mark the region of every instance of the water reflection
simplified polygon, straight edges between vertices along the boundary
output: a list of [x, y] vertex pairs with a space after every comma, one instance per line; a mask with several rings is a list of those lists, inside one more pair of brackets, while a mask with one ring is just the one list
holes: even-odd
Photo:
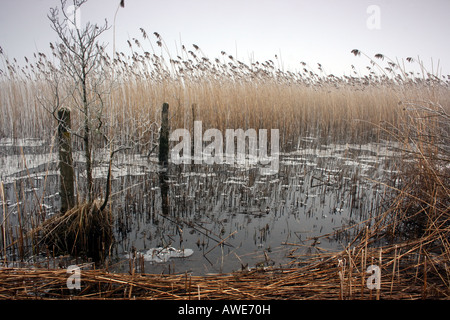
[[159, 181], [161, 196], [161, 208], [163, 215], [168, 215], [169, 213], [170, 206], [169, 205], [169, 187], [168, 180], [167, 167], [163, 168], [159, 171]]
[[[297, 151], [281, 154], [279, 174], [270, 176], [260, 175], [258, 168], [223, 165], [206, 166], [192, 165], [173, 165], [161, 166], [155, 157], [149, 164], [146, 157], [134, 154], [119, 154], [113, 172], [111, 205], [113, 209], [117, 244], [113, 256], [125, 261], [120, 270], [127, 272], [129, 267], [125, 255], [135, 250], [142, 252], [152, 248], [173, 246], [178, 249], [194, 249], [194, 254], [188, 258], [171, 260], [165, 263], [145, 262], [145, 272], [160, 273], [192, 271], [196, 274], [228, 272], [247, 266], [288, 264], [294, 254], [319, 252], [323, 250], [336, 250], [346, 245], [350, 235], [343, 232], [328, 237], [318, 238], [323, 235], [330, 234], [344, 225], [351, 225], [379, 212], [381, 200], [386, 198], [385, 190], [378, 184], [374, 184], [370, 180], [386, 181], [390, 179], [397, 154], [386, 142], [361, 145], [331, 145], [312, 147], [304, 146]], [[55, 156], [39, 154], [36, 149], [32, 154], [26, 154], [27, 166], [11, 164], [15, 155], [1, 153], [0, 166], [7, 166], [1, 177], [5, 182], [6, 199], [2, 200], [1, 213], [5, 207], [10, 226], [18, 226], [20, 213], [23, 230], [29, 225], [36, 225], [39, 211], [49, 215], [59, 207], [58, 183]], [[99, 164], [94, 172], [100, 186], [106, 176], [107, 166]], [[11, 227], [7, 240], [20, 237], [20, 228]], [[83, 183], [83, 173], [77, 171], [78, 185]], [[75, 155], [76, 162], [83, 158]]]

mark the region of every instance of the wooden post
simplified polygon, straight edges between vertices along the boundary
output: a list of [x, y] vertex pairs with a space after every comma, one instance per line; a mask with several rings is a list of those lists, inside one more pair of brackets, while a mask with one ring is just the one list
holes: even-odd
[[167, 181], [167, 173], [169, 150], [169, 118], [168, 113], [169, 105], [166, 103], [164, 103], [162, 108], [161, 119], [162, 117], [161, 124], [159, 144], [159, 164], [163, 167], [159, 174], [160, 186], [162, 202], [162, 210], [164, 215], [167, 215], [169, 212], [169, 200], [168, 195], [169, 187]]
[[159, 163], [165, 167], [168, 165], [169, 145], [169, 120], [168, 113], [169, 105], [166, 103], [164, 103], [162, 108], [161, 119], [161, 124], [159, 144]]
[[[193, 105], [192, 103], [192, 132], [194, 132], [195, 122], [197, 118], [196, 112], [197, 106], [198, 105], [194, 103]], [[194, 144], [194, 140], [196, 139], [192, 139], [191, 144], [191, 156], [193, 160], [193, 158], [195, 153]]]
[[60, 108], [57, 113], [59, 123], [58, 126], [58, 136], [59, 158], [60, 180], [61, 213], [64, 213], [75, 205], [74, 176], [72, 153], [70, 127], [71, 129], [70, 113], [70, 109], [66, 108]]

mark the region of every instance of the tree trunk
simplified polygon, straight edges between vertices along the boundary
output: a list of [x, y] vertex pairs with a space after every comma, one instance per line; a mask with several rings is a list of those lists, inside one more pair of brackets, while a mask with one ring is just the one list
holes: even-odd
[[83, 69], [82, 87], [83, 93], [84, 118], [84, 136], [83, 136], [85, 152], [87, 185], [86, 183], [87, 193], [87, 199], [90, 204], [93, 200], [93, 189], [92, 166], [91, 156], [90, 135], [89, 110], [87, 99], [86, 80], [86, 75], [84, 74], [85, 70]]
[[63, 213], [74, 207], [75, 203], [74, 178], [73, 160], [72, 156], [71, 137], [70, 130], [71, 126], [70, 115], [70, 110], [66, 108], [60, 108], [57, 114], [59, 123], [58, 128], [59, 163], [60, 175], [60, 184], [61, 212]]

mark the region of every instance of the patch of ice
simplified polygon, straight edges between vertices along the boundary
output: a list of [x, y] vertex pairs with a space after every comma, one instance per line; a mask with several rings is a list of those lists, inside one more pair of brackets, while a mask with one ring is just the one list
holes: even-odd
[[37, 147], [41, 146], [45, 144], [45, 140], [44, 140], [37, 138], [23, 138], [15, 139], [7, 138], [4, 138], [0, 139], [0, 146], [8, 146], [29, 147]]
[[[142, 256], [145, 261], [155, 262], [160, 263], [167, 262], [171, 258], [181, 258], [188, 257], [192, 255], [194, 251], [191, 249], [183, 249], [179, 250], [172, 247], [165, 247], [167, 248], [160, 247], [155, 248], [151, 248], [145, 253], [136, 252], [136, 256]], [[131, 254], [127, 254], [125, 257], [130, 258]]]
[[366, 164], [351, 160], [346, 160], [348, 161], [345, 161], [344, 165], [351, 166], [357, 166], [364, 170], [367, 170], [374, 167], [371, 165]]

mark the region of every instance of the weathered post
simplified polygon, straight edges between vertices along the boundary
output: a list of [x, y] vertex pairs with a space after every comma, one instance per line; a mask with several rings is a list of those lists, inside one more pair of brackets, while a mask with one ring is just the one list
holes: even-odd
[[162, 204], [162, 211], [165, 216], [169, 213], [169, 204], [168, 193], [169, 187], [167, 181], [167, 173], [169, 150], [169, 117], [168, 113], [169, 105], [166, 103], [164, 103], [162, 109], [162, 116], [160, 133], [159, 146], [159, 162], [162, 167], [159, 174], [160, 185]]
[[169, 105], [166, 103], [164, 103], [162, 109], [161, 118], [161, 125], [159, 143], [159, 161], [160, 165], [166, 167], [168, 163], [169, 147], [169, 120], [168, 113]]
[[[192, 107], [192, 131], [193, 133], [195, 129], [195, 122], [197, 119], [196, 111], [197, 107], [197, 104], [193, 103], [191, 107]], [[195, 152], [194, 145], [194, 139], [192, 139], [191, 144], [191, 156], [193, 160]]]
[[58, 136], [59, 158], [60, 180], [61, 213], [64, 213], [69, 209], [74, 207], [75, 203], [74, 178], [74, 174], [72, 154], [71, 140], [70, 127], [71, 129], [70, 113], [70, 109], [66, 108], [60, 108], [57, 113], [59, 123], [58, 126]]

